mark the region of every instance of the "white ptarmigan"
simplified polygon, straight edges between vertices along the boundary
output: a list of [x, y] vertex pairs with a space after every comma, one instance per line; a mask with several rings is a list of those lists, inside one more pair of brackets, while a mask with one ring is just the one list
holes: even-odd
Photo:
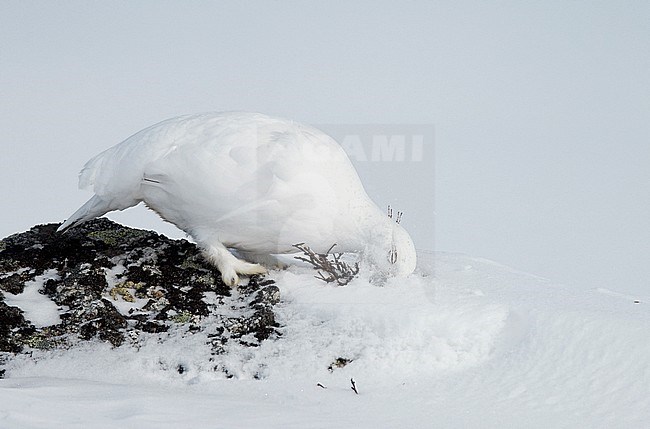
[[[416, 253], [410, 235], [368, 197], [353, 166], [341, 146], [330, 137], [317, 129], [291, 121], [256, 113], [224, 112], [183, 116], [161, 122], [139, 132], [88, 161], [80, 173], [79, 188], [93, 188], [95, 195], [59, 227], [59, 232], [112, 211], [125, 209], [143, 202], [163, 218], [193, 237], [207, 259], [220, 270], [225, 283], [232, 286], [239, 282], [239, 276], [265, 273], [264, 265], [273, 265], [278, 262], [273, 255], [296, 252], [294, 244], [305, 243], [317, 253], [326, 253], [334, 243], [339, 252], [360, 252], [380, 270], [391, 275], [407, 275], [415, 271]], [[241, 260], [227, 249], [235, 249]]]

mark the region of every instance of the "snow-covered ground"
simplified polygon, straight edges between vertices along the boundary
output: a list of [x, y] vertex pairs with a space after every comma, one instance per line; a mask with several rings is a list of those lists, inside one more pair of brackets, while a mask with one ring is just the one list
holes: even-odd
[[[0, 381], [0, 428], [239, 428], [621, 428], [650, 428], [650, 317], [647, 297], [631, 297], [604, 290], [578, 291], [484, 260], [457, 254], [420, 254], [420, 271], [406, 280], [393, 280], [382, 287], [372, 285], [362, 276], [346, 287], [333, 287], [316, 280], [306, 267], [273, 273], [284, 298], [277, 308], [283, 336], [253, 349], [234, 345], [224, 356], [212, 361], [201, 334], [173, 337], [161, 344], [153, 339], [136, 348], [125, 346], [116, 349], [102, 343], [90, 343], [65, 352], [44, 352], [35, 359], [24, 356], [8, 364], [6, 378]], [[342, 367], [333, 364], [340, 358], [350, 361]], [[359, 395], [352, 392], [350, 378], [354, 379]]]

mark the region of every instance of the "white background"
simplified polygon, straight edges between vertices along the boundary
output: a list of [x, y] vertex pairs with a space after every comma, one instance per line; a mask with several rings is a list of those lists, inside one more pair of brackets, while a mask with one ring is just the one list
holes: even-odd
[[[220, 110], [253, 110], [315, 124], [433, 124], [436, 144], [427, 146], [426, 162], [384, 164], [391, 172], [381, 175], [375, 167], [359, 166], [370, 193], [379, 204], [395, 203], [406, 212], [405, 223], [420, 249], [463, 251], [582, 288], [604, 287], [627, 292], [646, 293], [650, 282], [650, 189], [650, 7], [648, 2], [463, 2], [189, 2], [147, 1], [126, 2], [2, 1], [0, 13], [0, 237], [22, 231], [38, 223], [62, 221], [91, 195], [76, 189], [76, 175], [86, 160], [150, 124], [180, 114]], [[153, 215], [140, 208], [117, 218], [135, 225], [163, 228]], [[434, 169], [431, 146], [435, 146], [435, 185], [428, 182]], [[384, 185], [386, 174], [404, 179]]]

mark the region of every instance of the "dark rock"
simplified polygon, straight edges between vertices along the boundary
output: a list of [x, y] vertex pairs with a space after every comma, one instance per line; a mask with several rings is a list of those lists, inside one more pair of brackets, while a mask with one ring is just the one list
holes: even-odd
[[[78, 341], [106, 341], [117, 347], [129, 345], [129, 340], [142, 335], [159, 335], [161, 341], [171, 328], [180, 327], [189, 335], [203, 331], [207, 331], [214, 353], [220, 353], [228, 341], [235, 340], [254, 346], [274, 336], [277, 326], [273, 306], [279, 302], [280, 294], [273, 281], [255, 275], [234, 294], [223, 282], [219, 272], [205, 261], [195, 245], [185, 240], [172, 240], [153, 232], [125, 227], [101, 217], [60, 234], [56, 232], [58, 224], [38, 225], [26, 232], [9, 236], [0, 242], [0, 351], [14, 353], [32, 349], [64, 348]], [[59, 307], [60, 323], [36, 329], [24, 316], [20, 309], [6, 305], [3, 294], [21, 294], [27, 282], [41, 282], [40, 292], [48, 297]], [[226, 317], [218, 310], [221, 305], [229, 307], [227, 313], [238, 312], [238, 317]]]
[[354, 360], [341, 357], [338, 357], [337, 359], [328, 366], [328, 370], [331, 372], [338, 368], [342, 368], [346, 366], [352, 362]]
[[152, 333], [158, 333], [167, 332], [170, 327], [161, 322], [155, 321], [145, 321], [143, 322], [138, 322], [135, 327], [143, 332]]
[[24, 319], [22, 310], [18, 308], [6, 305], [4, 301], [0, 301], [0, 351], [7, 352], [20, 352], [23, 348], [23, 340], [34, 332], [34, 328]]
[[6, 292], [13, 294], [21, 294], [24, 290], [25, 283], [31, 279], [32, 277], [28, 271], [27, 272], [23, 271], [24, 272], [17, 272], [2, 278], [0, 278], [0, 289]]
[[277, 304], [280, 300], [280, 292], [278, 287], [274, 285], [270, 285], [263, 288], [256, 294], [254, 299], [253, 304], [260, 304], [270, 306]]
[[80, 310], [73, 319], [69, 319], [68, 323], [72, 323], [79, 328], [79, 334], [82, 339], [88, 340], [96, 336], [103, 340], [108, 341], [115, 346], [121, 345], [124, 340], [123, 330], [127, 325], [126, 319], [121, 315], [109, 301], [103, 299], [94, 302]]

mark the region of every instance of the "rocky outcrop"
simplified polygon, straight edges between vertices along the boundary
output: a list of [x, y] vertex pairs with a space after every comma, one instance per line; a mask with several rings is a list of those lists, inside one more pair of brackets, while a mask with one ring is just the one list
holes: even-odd
[[[115, 346], [128, 346], [131, 339], [147, 334], [162, 334], [183, 325], [189, 334], [208, 330], [214, 352], [218, 354], [229, 341], [238, 341], [243, 344], [254, 346], [274, 335], [277, 327], [273, 307], [279, 300], [279, 291], [272, 280], [254, 277], [234, 291], [224, 284], [218, 271], [204, 261], [195, 245], [185, 240], [172, 240], [154, 232], [129, 228], [103, 218], [94, 220], [61, 234], [56, 232], [58, 224], [38, 225], [26, 232], [10, 236], [0, 241], [0, 352], [17, 353], [31, 349], [64, 348], [81, 341], [106, 341]], [[17, 305], [28, 292], [50, 302], [51, 316], [39, 321], [31, 320], [27, 307], [34, 304]], [[204, 321], [210, 319], [209, 327]]]

